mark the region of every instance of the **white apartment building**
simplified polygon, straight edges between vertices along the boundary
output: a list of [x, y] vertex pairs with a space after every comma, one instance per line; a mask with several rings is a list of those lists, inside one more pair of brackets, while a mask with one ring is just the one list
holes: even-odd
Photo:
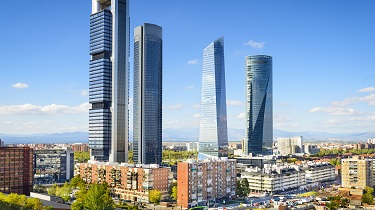
[[332, 180], [336, 178], [335, 167], [327, 163], [322, 163], [308, 162], [301, 165], [291, 164], [283, 164], [265, 165], [264, 169], [256, 168], [248, 168], [243, 172], [241, 174], [241, 178], [246, 178], [249, 183], [249, 187], [251, 191], [260, 192], [276, 193], [289, 190], [296, 189], [310, 185], [318, 184], [322, 182]]
[[331, 163], [325, 162], [313, 162], [312, 161], [302, 164], [303, 171], [304, 170], [305, 170], [306, 182], [307, 185], [317, 184], [321, 182], [333, 180], [335, 179], [337, 175], [335, 173], [335, 167], [330, 164]]
[[278, 138], [277, 141], [277, 149], [278, 153], [284, 156], [286, 155], [299, 153], [303, 153], [303, 137], [301, 136], [295, 136], [297, 137], [287, 138]]
[[246, 178], [249, 183], [249, 187], [251, 191], [260, 192], [276, 193], [293, 189], [296, 189], [306, 184], [305, 177], [305, 172], [297, 165], [290, 165], [286, 164], [284, 165], [265, 165], [264, 169], [255, 168], [247, 170], [246, 172], [241, 173], [241, 178]]
[[187, 151], [194, 151], [198, 152], [199, 148], [199, 142], [188, 142], [187, 144], [186, 142]]
[[375, 138], [369, 138], [368, 141], [369, 144], [375, 144]]

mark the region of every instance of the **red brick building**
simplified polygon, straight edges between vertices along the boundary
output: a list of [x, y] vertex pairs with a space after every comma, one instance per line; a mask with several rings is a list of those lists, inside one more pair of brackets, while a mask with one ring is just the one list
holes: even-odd
[[168, 195], [168, 190], [173, 180], [173, 174], [170, 167], [160, 167], [156, 164], [144, 165], [146, 164], [126, 164], [110, 163], [104, 162], [90, 161], [87, 163], [76, 164], [76, 173], [80, 175], [85, 182], [90, 183], [101, 183], [105, 181], [112, 189], [113, 194], [119, 198], [125, 200], [130, 200], [133, 202], [149, 203], [149, 197], [148, 199], [149, 190], [153, 190], [153, 189], [161, 191], [163, 197]]
[[73, 144], [72, 146], [72, 150], [75, 152], [89, 152], [89, 148], [88, 144]]
[[24, 194], [29, 196], [33, 186], [33, 150], [28, 147], [0, 147], [0, 192], [7, 193], [11, 193]]
[[202, 161], [190, 160], [186, 162], [178, 162], [177, 169], [177, 206], [184, 208], [190, 208], [196, 206], [207, 205], [235, 198], [236, 188], [236, 160], [232, 159], [223, 158], [220, 160], [208, 160]]

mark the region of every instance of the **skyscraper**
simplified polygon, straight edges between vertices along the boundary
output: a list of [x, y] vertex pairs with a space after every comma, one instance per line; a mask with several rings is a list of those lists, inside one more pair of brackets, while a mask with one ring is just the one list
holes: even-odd
[[202, 84], [201, 111], [199, 141], [199, 159], [213, 158], [218, 157], [227, 157], [228, 153], [227, 148], [228, 148], [227, 125], [226, 99], [225, 76], [224, 53], [224, 38], [222, 37], [209, 44], [204, 50], [203, 55]]
[[133, 159], [135, 163], [150, 164], [160, 164], [162, 160], [162, 27], [152, 24], [145, 23], [141, 26], [136, 27], [134, 31], [134, 82], [133, 105]]
[[89, 101], [91, 105], [89, 112], [89, 138], [90, 154], [92, 159], [103, 161], [118, 162], [127, 162], [128, 142], [128, 99], [129, 55], [129, 23], [128, 0], [92, 0], [92, 13], [90, 16], [90, 53], [91, 57], [90, 64], [90, 76]]
[[256, 154], [262, 154], [267, 152], [262, 148], [264, 147], [268, 148], [272, 146], [273, 139], [272, 96], [272, 57], [265, 55], [256, 55], [252, 56], [246, 56], [245, 60], [246, 82], [246, 108], [245, 112], [246, 116], [246, 129], [244, 149], [245, 154], [253, 153]]

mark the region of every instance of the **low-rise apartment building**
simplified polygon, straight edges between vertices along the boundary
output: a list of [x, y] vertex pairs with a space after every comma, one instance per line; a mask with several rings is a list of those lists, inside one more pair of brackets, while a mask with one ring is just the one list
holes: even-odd
[[257, 168], [253, 168], [241, 173], [241, 178], [246, 178], [249, 183], [249, 187], [252, 192], [265, 192], [273, 194], [276, 193], [293, 189], [296, 189], [306, 184], [305, 177], [305, 173], [303, 169], [302, 171], [298, 165], [278, 165], [265, 165], [264, 169]]
[[258, 192], [262, 193], [266, 192], [272, 194], [295, 189], [306, 187], [310, 185], [318, 184], [322, 182], [333, 180], [336, 178], [335, 167], [327, 163], [323, 163], [307, 162], [299, 165], [295, 164], [280, 164], [264, 165], [263, 169], [258, 167], [248, 168], [243, 172], [241, 174], [241, 178], [246, 178], [249, 183], [249, 187], [252, 192]]
[[212, 203], [235, 198], [236, 194], [236, 160], [232, 159], [222, 158], [219, 160], [205, 160], [201, 161], [193, 160], [189, 160], [185, 162], [178, 162], [177, 169], [177, 174], [178, 178], [177, 181], [177, 206], [183, 208], [190, 208], [196, 206], [213, 204]]
[[163, 197], [168, 196], [168, 190], [173, 180], [173, 174], [170, 167], [161, 167], [157, 164], [149, 164], [151, 165], [140, 164], [112, 163], [106, 162], [90, 161], [87, 163], [82, 163], [76, 164], [76, 174], [80, 175], [83, 180], [87, 183], [100, 183], [107, 182], [111, 189], [113, 195], [123, 200], [129, 200], [133, 202], [145, 203], [149, 203], [149, 190], [158, 190], [161, 192]]
[[302, 165], [303, 169], [305, 170], [306, 180], [306, 184], [311, 185], [316, 184], [327, 181], [331, 181], [335, 179], [337, 176], [335, 172], [335, 167], [330, 164], [331, 163], [325, 162], [307, 162]]

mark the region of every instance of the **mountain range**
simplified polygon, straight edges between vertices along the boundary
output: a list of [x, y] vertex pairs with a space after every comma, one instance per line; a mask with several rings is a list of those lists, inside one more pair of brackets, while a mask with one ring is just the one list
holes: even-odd
[[[38, 134], [0, 134], [0, 138], [7, 144], [19, 144], [42, 143], [88, 143], [88, 132], [64, 132], [62, 133]], [[303, 136], [304, 142], [315, 142], [328, 141], [332, 142], [336, 141], [345, 142], [366, 142], [368, 138], [375, 138], [375, 132], [351, 133], [334, 133], [310, 131], [298, 132], [292, 132], [278, 129], [274, 129], [273, 135], [275, 140], [281, 137], [286, 137]], [[198, 141], [199, 135], [199, 128], [194, 128], [172, 129], [166, 128], [168, 129], [163, 129], [163, 141], [167, 142], [176, 141], [186, 142], [189, 141]], [[228, 128], [228, 137], [229, 141], [240, 141], [244, 136], [244, 129], [240, 129]], [[132, 141], [132, 130], [130, 133], [130, 141]]]

